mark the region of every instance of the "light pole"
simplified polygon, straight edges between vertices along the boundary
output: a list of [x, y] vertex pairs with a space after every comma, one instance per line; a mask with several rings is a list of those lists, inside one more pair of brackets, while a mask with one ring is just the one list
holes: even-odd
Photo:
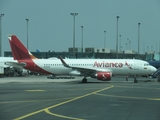
[[138, 23], [138, 55], [140, 51], [140, 47], [139, 49], [140, 45], [140, 24], [142, 23]]
[[121, 35], [119, 35], [120, 40], [119, 44], [119, 48], [121, 52]]
[[145, 55], [145, 42], [143, 42], [143, 52]]
[[106, 31], [104, 31], [104, 50], [106, 47]]
[[28, 48], [28, 21], [30, 20], [26, 18], [25, 20], [27, 21], [27, 50]]
[[117, 16], [117, 31], [116, 44], [116, 57], [118, 60], [118, 20], [119, 16]]
[[77, 14], [79, 13], [70, 13], [73, 17], [73, 22], [74, 20], [73, 25], [73, 56], [75, 56], [75, 16], [79, 15]]
[[2, 56], [2, 18], [4, 15], [5, 14], [0, 14], [0, 56]]
[[82, 54], [83, 52], [83, 26], [81, 26], [82, 30]]

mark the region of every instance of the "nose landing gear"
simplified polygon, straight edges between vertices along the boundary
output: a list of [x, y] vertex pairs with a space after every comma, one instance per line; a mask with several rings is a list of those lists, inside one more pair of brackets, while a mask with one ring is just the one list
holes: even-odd
[[137, 81], [136, 77], [134, 77], [134, 83], [138, 83], [138, 79]]

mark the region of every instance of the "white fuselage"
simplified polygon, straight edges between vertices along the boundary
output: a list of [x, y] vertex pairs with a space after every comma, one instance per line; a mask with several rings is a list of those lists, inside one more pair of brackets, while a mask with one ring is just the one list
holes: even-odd
[[9, 62], [17, 62], [18, 64], [18, 61], [13, 59], [13, 57], [0, 57], [0, 67], [5, 67], [3, 68], [8, 67], [10, 67], [10, 65], [7, 65], [4, 63]]
[[[64, 59], [66, 63], [70, 66], [72, 66], [81, 68], [92, 69], [96, 71], [99, 71], [110, 72], [114, 75], [146, 75], [154, 73], [156, 70], [157, 69], [150, 65], [149, 66], [148, 62], [140, 60], [130, 59]], [[60, 60], [61, 59], [55, 59], [49, 60], [51, 59], [33, 59], [33, 62], [37, 65], [34, 69], [38, 70], [40, 68], [52, 74], [59, 75], [68, 75], [73, 71], [74, 71], [73, 69], [64, 67], [64, 66]]]

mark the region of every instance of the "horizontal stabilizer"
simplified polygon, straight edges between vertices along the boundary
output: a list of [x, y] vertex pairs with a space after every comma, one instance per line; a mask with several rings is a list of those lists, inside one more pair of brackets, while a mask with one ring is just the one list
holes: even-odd
[[21, 62], [22, 63], [13, 62], [5, 62], [6, 65], [8, 65], [18, 68], [22, 68], [27, 65], [25, 64], [27, 63]]

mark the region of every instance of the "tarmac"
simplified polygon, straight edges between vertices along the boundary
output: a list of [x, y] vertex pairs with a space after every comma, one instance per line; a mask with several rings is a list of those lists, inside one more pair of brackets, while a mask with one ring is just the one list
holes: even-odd
[[[160, 113], [159, 115], [160, 107], [160, 83], [156, 79], [140, 78], [138, 83], [133, 83], [133, 78], [129, 78], [129, 81], [127, 81], [122, 77], [113, 77], [111, 81], [107, 82], [98, 81], [98, 80], [90, 78], [86, 84], [81, 82], [82, 77], [77, 77], [74, 79], [49, 79], [45, 76], [27, 76], [25, 77], [8, 77], [0, 78], [0, 120], [8, 120], [12, 119], [17, 120], [72, 120], [160, 120]], [[147, 80], [151, 82], [143, 82]]]
[[[24, 76], [8, 77], [0, 77], [0, 84], [5, 83], [32, 83], [39, 82], [37, 83], [56, 82], [68, 82], [77, 81], [81, 82], [83, 78], [84, 77], [74, 76], [74, 79], [50, 79], [46, 78], [49, 76], [37, 75], [38, 76], [32, 75], [28, 75], [30, 76]], [[112, 80], [110, 81], [100, 81], [94, 78], [87, 78], [90, 83], [90, 81], [99, 82], [126, 82], [126, 78], [121, 76], [117, 77], [112, 77]], [[151, 79], [153, 78], [138, 78], [136, 79], [140, 82], [153, 81], [157, 81], [157, 78]], [[132, 78], [128, 78], [129, 80], [129, 82], [133, 82], [134, 79]], [[117, 78], [120, 78], [120, 80], [118, 79], [117, 81]]]
[[22, 83], [31, 83], [35, 82], [33, 83], [38, 82], [43, 83], [43, 82], [47, 83], [45, 82], [64, 82], [77, 81], [83, 78], [81, 77], [77, 77], [74, 79], [48, 79], [47, 76], [38, 76], [33, 75], [29, 76], [25, 76], [13, 77], [1, 77], [0, 80], [0, 84], [3, 83], [17, 83], [15, 82]]

